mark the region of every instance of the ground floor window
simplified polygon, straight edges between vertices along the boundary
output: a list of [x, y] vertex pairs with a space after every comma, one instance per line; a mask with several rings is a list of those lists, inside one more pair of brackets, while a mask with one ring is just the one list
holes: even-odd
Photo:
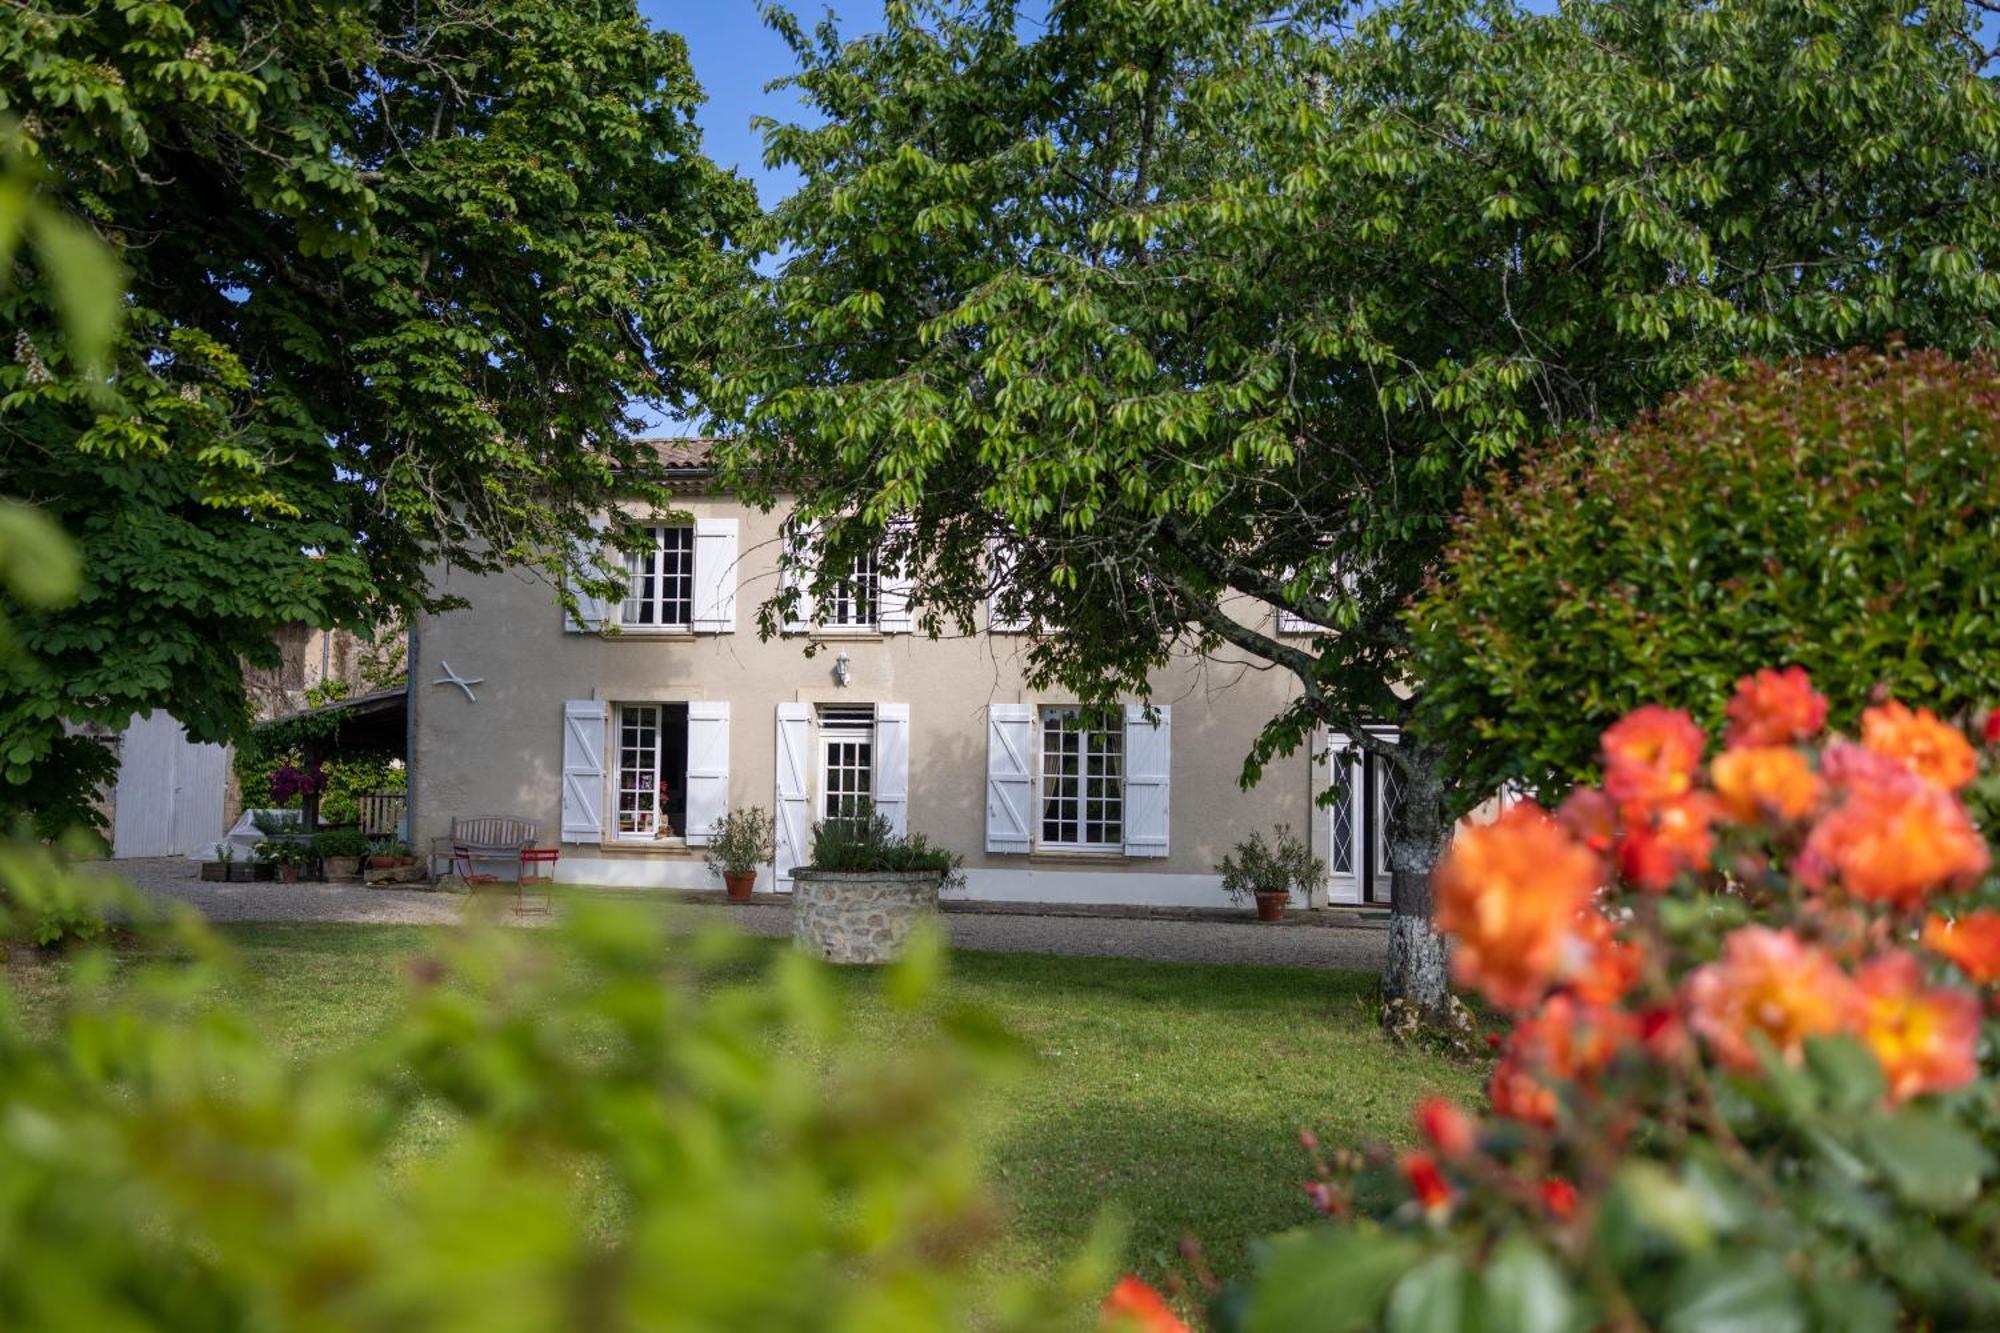
[[1093, 715], [1074, 707], [1043, 708], [1041, 716], [1041, 846], [1095, 850], [1122, 848], [1124, 835], [1123, 728], [1119, 719]]
[[830, 705], [819, 709], [820, 789], [820, 818], [828, 822], [863, 822], [871, 815], [874, 786], [874, 711], [871, 705]]
[[616, 709], [616, 836], [644, 840], [685, 837], [687, 801], [686, 780], [688, 729], [688, 709], [685, 703], [619, 704]]

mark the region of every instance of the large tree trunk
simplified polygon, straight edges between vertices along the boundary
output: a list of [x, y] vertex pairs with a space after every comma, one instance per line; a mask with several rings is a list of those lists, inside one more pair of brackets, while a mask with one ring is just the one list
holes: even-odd
[[1384, 996], [1402, 1016], [1400, 1021], [1455, 1026], [1447, 978], [1444, 940], [1433, 924], [1433, 875], [1451, 834], [1442, 805], [1443, 779], [1437, 764], [1438, 750], [1407, 739], [1402, 747], [1402, 787], [1398, 807], [1387, 828], [1392, 877], [1390, 935], [1383, 979]]

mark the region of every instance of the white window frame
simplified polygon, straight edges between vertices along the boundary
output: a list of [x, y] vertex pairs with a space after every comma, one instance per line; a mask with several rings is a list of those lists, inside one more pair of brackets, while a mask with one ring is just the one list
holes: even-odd
[[[1066, 776], [1051, 773], [1048, 742], [1050, 721], [1058, 718], [1079, 719], [1084, 711], [1076, 705], [1051, 705], [1038, 708], [1035, 721], [1036, 773], [1034, 816], [1034, 845], [1037, 850], [1107, 854], [1124, 852], [1127, 820], [1126, 797], [1126, 748], [1123, 722], [1115, 718], [1105, 718], [1100, 726], [1076, 728], [1079, 735], [1077, 789], [1074, 797], [1057, 799], [1074, 800], [1076, 808], [1074, 820], [1057, 819], [1058, 823], [1074, 823], [1078, 837], [1074, 839], [1052, 839], [1047, 836], [1052, 779]], [[1091, 822], [1105, 823], [1088, 819], [1091, 775], [1088, 771], [1092, 737], [1106, 738], [1114, 745], [1117, 768], [1115, 783], [1116, 824], [1108, 841], [1088, 842], [1084, 836]]]
[[[864, 719], [857, 709], [854, 716], [830, 723], [824, 714], [817, 720], [815, 822], [858, 817], [858, 811], [851, 809], [839, 814], [831, 807], [836, 794], [834, 780], [836, 768], [849, 776], [850, 781], [840, 784], [849, 788], [857, 778], [860, 790], [843, 792], [843, 795], [860, 797], [872, 814], [876, 785], [876, 742], [874, 713], [871, 708]], [[858, 761], [835, 765], [836, 748], [852, 746], [858, 750]]]
[[881, 621], [882, 591], [881, 563], [878, 553], [871, 550], [857, 555], [848, 576], [834, 586], [823, 604], [825, 613], [822, 623], [825, 628], [838, 631], [879, 630]]
[[[699, 587], [696, 571], [697, 532], [694, 524], [653, 525], [646, 529], [653, 543], [650, 549], [626, 552], [627, 594], [619, 609], [621, 627], [635, 632], [692, 633]], [[666, 594], [670, 578], [685, 595], [670, 597]], [[679, 568], [670, 576], [666, 565], [672, 556]], [[641, 593], [642, 585], [650, 583], [650, 592]], [[668, 533], [675, 534], [670, 549]]]
[[[665, 803], [660, 798], [659, 783], [664, 775], [662, 749], [667, 709], [688, 707], [680, 702], [614, 702], [608, 709], [610, 763], [606, 767], [609, 811], [605, 841], [652, 846], [685, 846], [685, 835], [661, 834]], [[627, 718], [636, 714], [651, 714], [651, 767], [641, 771], [651, 777], [649, 820], [648, 828], [627, 830], [625, 803], [628, 748], [638, 751], [641, 747], [627, 745]], [[679, 778], [685, 803], [688, 780], [684, 753]]]

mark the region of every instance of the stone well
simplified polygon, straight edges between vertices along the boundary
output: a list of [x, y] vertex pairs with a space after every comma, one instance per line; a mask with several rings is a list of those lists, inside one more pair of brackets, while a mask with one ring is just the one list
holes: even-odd
[[915, 925], [936, 915], [942, 876], [934, 871], [843, 873], [797, 868], [793, 873], [792, 903], [794, 944], [816, 957], [837, 964], [882, 964], [896, 959]]

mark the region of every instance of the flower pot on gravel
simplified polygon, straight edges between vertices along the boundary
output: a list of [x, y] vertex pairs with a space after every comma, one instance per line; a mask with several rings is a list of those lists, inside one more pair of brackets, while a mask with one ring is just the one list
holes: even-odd
[[1240, 903], [1247, 897], [1254, 901], [1257, 919], [1270, 924], [1282, 920], [1292, 892], [1296, 889], [1309, 903], [1314, 886], [1326, 883], [1327, 867], [1285, 824], [1274, 825], [1270, 842], [1257, 832], [1237, 843], [1218, 865], [1223, 888], [1234, 902]]
[[728, 898], [733, 901], [750, 901], [757, 876], [757, 872], [753, 870], [746, 872], [725, 871], [722, 876], [724, 881]]
[[793, 939], [799, 949], [830, 963], [868, 965], [890, 963], [900, 956], [914, 928], [936, 916], [943, 873], [932, 870], [840, 872], [801, 868], [793, 871]]
[[231, 866], [227, 863], [217, 861], [203, 862], [200, 867], [200, 880], [210, 882], [226, 882], [230, 877]]
[[337, 883], [356, 883], [360, 881], [360, 858], [349, 856], [327, 856], [322, 859], [324, 876], [327, 881]]
[[229, 865], [227, 869], [226, 880], [230, 882], [252, 882], [270, 879], [272, 867], [250, 863], [237, 862]]

